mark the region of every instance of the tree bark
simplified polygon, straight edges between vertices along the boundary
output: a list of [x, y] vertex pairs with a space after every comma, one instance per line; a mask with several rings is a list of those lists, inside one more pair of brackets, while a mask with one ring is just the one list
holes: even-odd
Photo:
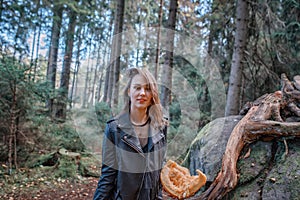
[[97, 97], [94, 96], [97, 95], [96, 89], [97, 84], [97, 80], [99, 80], [99, 74], [98, 70], [100, 69], [100, 60], [102, 59], [100, 55], [101, 42], [100, 45], [96, 48], [98, 49], [97, 52], [98, 52], [97, 55], [96, 63], [94, 71], [91, 92], [92, 90], [92, 96], [91, 101], [89, 105], [94, 105]]
[[227, 103], [225, 112], [225, 116], [234, 115], [238, 114], [240, 107], [240, 98], [242, 78], [243, 61], [244, 55], [244, 51], [246, 47], [247, 41], [247, 34], [249, 17], [248, 4], [246, 0], [238, 0], [237, 5], [236, 11], [237, 15], [236, 20], [236, 28], [235, 39], [234, 50], [233, 54], [230, 74], [229, 87], [227, 97]]
[[171, 102], [172, 79], [173, 59], [174, 43], [174, 39], [175, 35], [174, 34], [176, 23], [176, 19], [178, 4], [177, 0], [171, 0], [170, 4], [168, 20], [167, 32], [168, 36], [168, 40], [166, 42], [166, 50], [167, 50], [165, 58], [164, 65], [162, 71], [162, 84], [161, 99], [161, 103], [164, 108], [168, 111], [169, 110], [168, 108]]
[[[60, 30], [62, 25], [62, 21], [63, 7], [58, 5], [54, 5], [53, 12], [53, 18], [51, 36], [51, 40], [50, 44], [48, 61], [47, 70], [47, 81], [49, 82], [51, 90], [54, 92], [55, 88], [56, 78], [57, 65], [58, 53], [59, 46]], [[51, 96], [47, 101], [47, 107], [49, 110], [50, 116], [54, 115], [53, 109], [54, 111], [53, 103], [54, 105], [54, 100]]]
[[34, 63], [33, 79], [32, 77], [33, 81], [35, 81], [35, 78], [37, 74], [38, 66], [40, 58], [39, 54], [40, 54], [39, 52], [40, 48], [41, 36], [42, 26], [43, 25], [39, 24], [38, 31], [37, 39], [36, 52], [36, 57]]
[[77, 90], [78, 78], [78, 74], [80, 66], [80, 50], [83, 38], [82, 30], [82, 26], [79, 26], [79, 29], [77, 31], [77, 36], [78, 40], [77, 45], [76, 57], [74, 69], [72, 81], [72, 87], [70, 91], [71, 91], [70, 97], [71, 101], [70, 104], [70, 108], [72, 108], [76, 103]]
[[72, 60], [73, 50], [76, 21], [76, 14], [74, 10], [70, 10], [69, 24], [68, 27], [66, 39], [64, 59], [62, 72], [61, 75], [60, 87], [61, 91], [61, 95], [57, 105], [56, 112], [56, 117], [61, 118], [59, 119], [65, 120], [66, 118], [67, 105], [69, 90], [70, 71]]
[[[111, 75], [110, 77], [111, 63], [111, 57], [113, 57], [112, 52], [111, 52], [107, 59], [109, 64], [108, 65], [106, 68], [105, 75], [104, 89], [103, 100], [104, 102], [109, 103], [111, 98], [111, 95], [109, 94], [112, 94], [110, 84]], [[111, 15], [110, 20], [109, 33], [113, 32], [112, 31], [113, 23], [113, 18]], [[109, 47], [113, 48], [113, 44]], [[110, 33], [109, 38], [111, 38], [111, 34]], [[104, 47], [107, 48], [107, 47], [108, 46]]]
[[12, 102], [10, 108], [10, 124], [9, 129], [8, 148], [8, 156], [9, 174], [13, 173], [12, 172], [13, 160], [13, 153], [14, 155], [14, 160], [15, 168], [17, 168], [17, 164], [16, 145], [16, 140], [17, 122], [17, 112], [18, 114], [17, 105], [17, 89], [16, 85], [12, 85], [11, 89], [12, 95]]
[[160, 0], [160, 5], [158, 19], [159, 17], [158, 21], [159, 21], [157, 33], [156, 48], [155, 65], [154, 76], [156, 80], [158, 77], [159, 66], [160, 48], [160, 39], [161, 33], [162, 17], [162, 12], [163, 4], [163, 0]]
[[125, 0], [118, 0], [117, 7], [116, 19], [115, 23], [114, 32], [115, 45], [113, 47], [114, 54], [113, 60], [114, 58], [113, 64], [114, 62], [113, 79], [112, 97], [111, 101], [112, 99], [111, 105], [115, 107], [117, 107], [118, 103], [119, 93], [119, 86], [120, 66], [120, 57], [122, 46], [122, 35], [124, 20], [124, 18]]
[[[84, 108], [87, 108], [88, 96], [88, 91], [90, 76], [90, 68], [91, 52], [91, 48], [92, 48], [90, 44], [88, 52], [88, 60], [86, 70], [85, 80], [84, 82], [83, 97], [82, 106], [80, 107]], [[90, 41], [89, 43], [91, 43]]]
[[[120, 46], [122, 41], [121, 34], [122, 30], [120, 30], [120, 24], [121, 22], [123, 27], [123, 20], [124, 8], [125, 4], [124, 0], [118, 0], [116, 4], [116, 10], [114, 18], [114, 25], [111, 50], [110, 59], [110, 64], [109, 62], [107, 77], [108, 77], [107, 84], [108, 82], [106, 101], [110, 107], [112, 107], [114, 103], [114, 98], [116, 86], [116, 82], [119, 77], [115, 76], [119, 73], [115, 70], [118, 69], [118, 65], [120, 65], [120, 58], [121, 46]], [[119, 21], [122, 20], [122, 22]]]
[[[267, 94], [258, 99], [254, 102], [247, 105], [247, 113], [239, 123], [234, 128], [228, 141], [222, 162], [222, 167], [219, 173], [213, 182], [206, 191], [199, 196], [190, 199], [221, 199], [237, 185], [238, 180], [237, 163], [241, 152], [245, 145], [253, 142], [265, 137], [281, 138], [288, 137], [300, 137], [300, 122], [286, 122], [297, 117], [300, 117], [300, 109], [298, 106], [300, 102], [300, 92], [297, 88], [295, 83], [290, 82], [284, 74], [282, 76], [282, 90], [269, 94]], [[300, 121], [298, 118], [294, 121]]]

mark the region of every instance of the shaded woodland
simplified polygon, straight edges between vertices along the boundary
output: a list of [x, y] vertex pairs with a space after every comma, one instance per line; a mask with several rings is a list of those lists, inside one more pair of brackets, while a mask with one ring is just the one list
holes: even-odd
[[[219, 117], [234, 115], [246, 110], [245, 105], [252, 107], [246, 116], [251, 117], [256, 116], [263, 120], [274, 119], [280, 122], [252, 123], [249, 130], [245, 127], [249, 121], [247, 117], [240, 122], [247, 121], [242, 127], [248, 131], [257, 133], [267, 126], [273, 134], [279, 135], [273, 127], [282, 127], [287, 130], [294, 124], [288, 125], [280, 121], [285, 121], [285, 116], [299, 117], [299, 81], [296, 75], [300, 75], [300, 3], [292, 0], [279, 1], [263, 0], [259, 1], [231, 0], [226, 2], [219, 0], [208, 1], [186, 0], [128, 1], [93, 0], [89, 1], [79, 0], [72, 1], [64, 0], [25, 0], [17, 1], [1, 0], [0, 11], [0, 147], [0, 179], [14, 186], [24, 172], [38, 169], [40, 176], [49, 169], [56, 179], [61, 178], [98, 177], [101, 165], [100, 146], [105, 122], [122, 108], [122, 92], [124, 72], [128, 67], [148, 67], [159, 81], [162, 104], [170, 120], [168, 157], [181, 162], [185, 156], [188, 147], [199, 131], [209, 122]], [[211, 187], [203, 196], [213, 194], [222, 196], [231, 189], [226, 188], [213, 192], [213, 188], [224, 187], [223, 183], [214, 182]], [[255, 106], [247, 104], [266, 94], [273, 94], [264, 97], [263, 101], [271, 100], [266, 108], [259, 101]], [[219, 174], [222, 178], [235, 177], [234, 169], [230, 167], [229, 174]], [[1, 188], [0, 196], [8, 192], [9, 188]], [[268, 116], [256, 112], [267, 110], [270, 112]], [[280, 100], [274, 102], [273, 95], [280, 95]], [[224, 167], [226, 172], [227, 161], [224, 157]], [[228, 188], [232, 188], [235, 183], [235, 179]], [[62, 148], [71, 154], [62, 153]], [[224, 152], [230, 159], [233, 155]], [[293, 129], [299, 129], [297, 123]], [[243, 144], [238, 149], [242, 151]], [[294, 76], [296, 80], [291, 84]], [[236, 159], [240, 152], [236, 152]], [[280, 94], [274, 91], [281, 90]]]

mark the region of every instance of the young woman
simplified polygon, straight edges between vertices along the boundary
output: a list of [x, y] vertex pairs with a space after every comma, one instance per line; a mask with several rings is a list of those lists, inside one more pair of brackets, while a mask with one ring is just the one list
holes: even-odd
[[162, 109], [160, 102], [157, 83], [154, 77], [147, 69], [141, 68], [130, 68], [128, 71], [129, 80], [124, 92], [124, 100], [125, 106], [121, 113], [113, 119], [108, 121], [103, 139], [102, 154], [102, 166], [101, 175], [94, 196], [94, 200], [104, 199], [131, 200], [151, 200], [162, 199], [162, 191], [160, 180], [160, 172], [164, 161], [166, 146], [166, 136], [168, 121], [163, 116]]

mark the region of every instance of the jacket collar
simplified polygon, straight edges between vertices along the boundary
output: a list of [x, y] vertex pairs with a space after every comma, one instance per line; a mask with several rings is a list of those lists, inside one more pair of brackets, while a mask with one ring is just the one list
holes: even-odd
[[[123, 113], [117, 117], [117, 124], [118, 128], [122, 130], [120, 133], [121, 138], [129, 142], [136, 147], [136, 149], [139, 153], [143, 153], [142, 148], [139, 141], [137, 136], [132, 125], [130, 121], [130, 116], [128, 112], [125, 112]], [[148, 139], [149, 144], [148, 145], [150, 151], [151, 149], [151, 148], [165, 136], [161, 130], [153, 128], [150, 123], [149, 141]]]

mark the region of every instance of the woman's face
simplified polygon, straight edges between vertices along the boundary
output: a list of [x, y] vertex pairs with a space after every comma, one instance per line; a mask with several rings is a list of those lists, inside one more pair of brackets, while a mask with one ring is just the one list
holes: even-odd
[[130, 87], [128, 91], [128, 94], [130, 98], [131, 102], [131, 109], [147, 109], [151, 104], [152, 96], [153, 98], [152, 93], [149, 84], [147, 84], [147, 80], [142, 76], [143, 75], [137, 74], [132, 79]]

